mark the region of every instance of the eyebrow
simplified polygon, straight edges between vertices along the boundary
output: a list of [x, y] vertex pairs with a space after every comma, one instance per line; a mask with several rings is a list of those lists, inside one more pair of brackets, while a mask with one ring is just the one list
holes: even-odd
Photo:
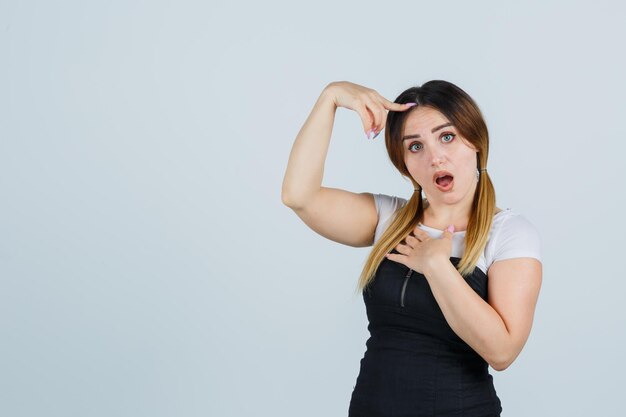
[[[443, 124], [436, 127], [432, 129], [431, 133], [433, 133], [445, 127], [452, 126], [454, 125], [450, 122], [447, 123]], [[409, 139], [413, 139], [420, 138], [420, 135], [418, 134], [414, 134], [416, 135], [408, 135], [403, 137], [402, 140], [403, 141]]]

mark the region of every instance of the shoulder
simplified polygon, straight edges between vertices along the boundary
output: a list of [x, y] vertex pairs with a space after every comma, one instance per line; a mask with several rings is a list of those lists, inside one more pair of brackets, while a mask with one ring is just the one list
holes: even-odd
[[496, 215], [492, 226], [491, 235], [485, 253], [487, 260], [487, 266], [498, 260], [522, 257], [530, 257], [535, 258], [541, 261], [541, 236], [536, 226], [524, 215], [512, 209], [505, 209]]
[[396, 196], [378, 193], [373, 193], [379, 218], [384, 218], [382, 217], [388, 216], [406, 204], [408, 200], [398, 196]]
[[374, 244], [384, 232], [391, 220], [393, 215], [409, 201], [402, 197], [378, 193], [372, 193], [374, 198], [378, 215], [378, 223], [375, 231]]

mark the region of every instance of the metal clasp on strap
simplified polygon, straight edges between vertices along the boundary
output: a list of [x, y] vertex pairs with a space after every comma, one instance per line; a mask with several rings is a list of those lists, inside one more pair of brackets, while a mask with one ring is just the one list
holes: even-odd
[[409, 269], [405, 277], [405, 278], [402, 289], [400, 303], [402, 308], [403, 306], [404, 308], [404, 300], [406, 289], [408, 282], [409, 279], [412, 274], [413, 270], [411, 269]]

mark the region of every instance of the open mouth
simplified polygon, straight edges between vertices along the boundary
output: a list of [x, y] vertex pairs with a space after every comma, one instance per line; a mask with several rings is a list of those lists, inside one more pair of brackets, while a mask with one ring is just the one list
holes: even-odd
[[454, 179], [452, 175], [448, 173], [443, 173], [435, 178], [435, 182], [438, 188], [443, 191], [447, 191], [451, 189], [453, 184], [453, 179]]
[[437, 178], [436, 181], [437, 184], [443, 187], [447, 187], [453, 181], [453, 177], [449, 175], [445, 175]]

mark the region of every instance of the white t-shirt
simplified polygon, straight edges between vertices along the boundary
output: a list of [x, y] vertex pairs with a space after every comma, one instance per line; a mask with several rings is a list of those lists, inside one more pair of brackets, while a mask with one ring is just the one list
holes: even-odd
[[[476, 266], [486, 274], [492, 263], [498, 260], [523, 257], [531, 257], [541, 261], [541, 239], [538, 231], [532, 223], [521, 214], [507, 208], [495, 214], [485, 249]], [[392, 220], [392, 216], [396, 210], [404, 206], [408, 200], [395, 196], [373, 193], [378, 214], [378, 223], [375, 231], [374, 244], [380, 238]], [[462, 258], [465, 248], [465, 231], [453, 233], [452, 257]], [[419, 223], [419, 228], [427, 232], [434, 238], [440, 237], [444, 232]]]

